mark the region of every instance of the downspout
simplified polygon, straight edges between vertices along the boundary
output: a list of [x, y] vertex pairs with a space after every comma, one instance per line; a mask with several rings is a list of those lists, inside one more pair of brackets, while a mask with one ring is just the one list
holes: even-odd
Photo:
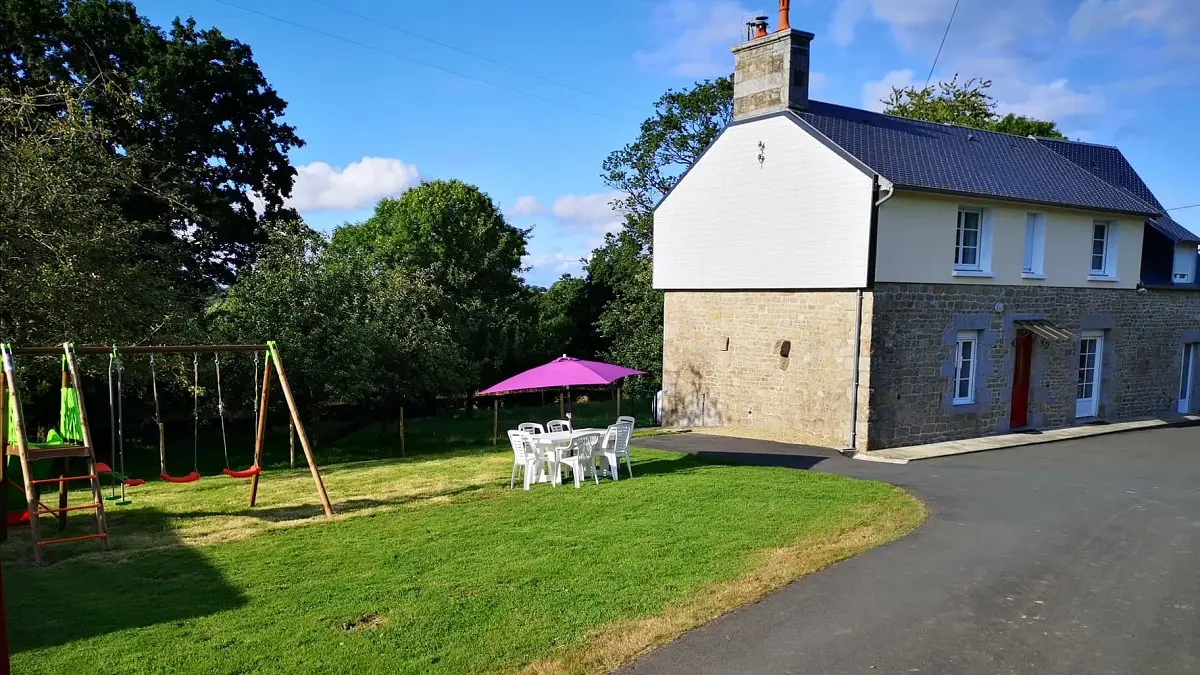
[[[854, 454], [857, 450], [857, 430], [860, 382], [861, 344], [864, 293], [862, 287], [856, 290], [856, 313], [854, 334], [853, 373], [851, 395], [851, 409], [848, 454]], [[868, 261], [868, 275], [867, 286], [873, 288], [878, 218], [878, 208], [895, 194], [893, 183], [876, 175], [873, 186]], [[879, 197], [881, 186], [881, 179], [886, 193], [883, 197]]]

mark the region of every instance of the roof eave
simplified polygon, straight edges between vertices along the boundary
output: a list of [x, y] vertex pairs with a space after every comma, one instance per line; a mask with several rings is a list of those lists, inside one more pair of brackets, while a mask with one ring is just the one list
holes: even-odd
[[1158, 211], [1138, 211], [1104, 208], [1092, 205], [1073, 204], [1057, 202], [1046, 202], [1015, 197], [992, 195], [980, 193], [956, 191], [897, 183], [894, 185], [897, 190], [962, 197], [1036, 205], [1045, 207], [1070, 209], [1135, 217], [1141, 219], [1153, 218], [1161, 215]]

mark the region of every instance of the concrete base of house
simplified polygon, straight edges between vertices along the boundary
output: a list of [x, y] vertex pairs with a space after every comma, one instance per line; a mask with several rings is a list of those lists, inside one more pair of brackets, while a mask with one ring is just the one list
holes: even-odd
[[1096, 423], [1039, 431], [993, 435], [967, 439], [885, 449], [855, 454], [854, 459], [900, 463], [947, 456], [994, 450], [1109, 434], [1170, 426], [1187, 426], [1200, 425], [1200, 415], [1180, 415], [1171, 417], [1148, 418], [1115, 423]]

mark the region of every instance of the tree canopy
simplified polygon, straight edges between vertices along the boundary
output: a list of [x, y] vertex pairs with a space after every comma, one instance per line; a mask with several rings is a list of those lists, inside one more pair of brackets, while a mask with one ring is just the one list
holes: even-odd
[[1065, 138], [1055, 122], [1039, 120], [1011, 113], [1002, 117], [996, 112], [997, 102], [988, 92], [993, 82], [987, 79], [971, 78], [960, 84], [956, 75], [949, 80], [919, 88], [912, 86], [900, 88], [894, 87], [888, 98], [880, 100], [885, 106], [884, 113], [933, 122], [954, 124], [1024, 136], [1037, 136], [1051, 138]]
[[[265, 235], [264, 220], [295, 217], [283, 204], [291, 191], [295, 173], [286, 153], [303, 144], [293, 128], [279, 120], [287, 105], [267, 83], [248, 46], [213, 29], [199, 29], [193, 20], [175, 20], [166, 32], [139, 15], [131, 3], [119, 0], [29, 0], [0, 7], [0, 87], [12, 92], [38, 92], [49, 86], [69, 87], [106, 133], [104, 141], [111, 153], [141, 155], [133, 180], [148, 189], [118, 204], [127, 219], [163, 224], [160, 241], [186, 251], [189, 261], [179, 269], [192, 284], [231, 281], [240, 269], [252, 262]], [[48, 118], [62, 113], [62, 106], [43, 106], [37, 111]], [[250, 194], [257, 195], [265, 211], [262, 217], [256, 212]]]

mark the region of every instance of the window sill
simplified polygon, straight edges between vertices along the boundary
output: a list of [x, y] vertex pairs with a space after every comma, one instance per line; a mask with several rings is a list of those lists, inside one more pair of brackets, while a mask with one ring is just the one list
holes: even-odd
[[968, 270], [954, 269], [951, 276], [958, 277], [965, 277], [988, 278], [995, 277], [990, 271], [974, 270]]
[[973, 400], [952, 400], [952, 406], [956, 407], [969, 406], [975, 403]]
[[1021, 272], [1021, 279], [1042, 280], [1046, 279], [1045, 274], [1039, 273], [1025, 272]]
[[1089, 274], [1086, 280], [1093, 282], [1102, 282], [1115, 283], [1121, 280], [1117, 277], [1113, 276]]

